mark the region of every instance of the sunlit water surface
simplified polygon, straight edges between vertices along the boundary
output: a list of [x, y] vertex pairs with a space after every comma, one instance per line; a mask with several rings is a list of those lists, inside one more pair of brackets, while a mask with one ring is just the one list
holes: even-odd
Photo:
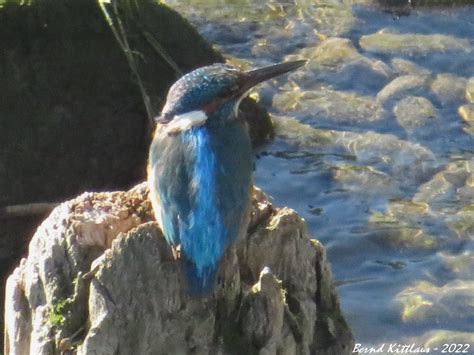
[[[250, 1], [229, 1], [168, 1], [195, 25], [201, 33], [235, 63], [247, 67], [256, 67], [291, 59], [308, 58], [310, 63], [300, 71], [261, 86], [254, 94], [273, 113], [278, 137], [259, 152], [254, 180], [274, 199], [274, 204], [294, 208], [305, 218], [313, 235], [323, 242], [327, 250], [337, 284], [343, 310], [357, 341], [367, 345], [388, 342], [413, 343], [433, 347], [444, 342], [474, 342], [474, 159], [474, 110], [469, 101], [474, 99], [474, 66], [474, 7], [415, 9], [405, 17], [369, 4], [334, 1], [271, 1], [257, 5]], [[365, 37], [379, 32], [383, 34], [428, 35], [423, 37]]]

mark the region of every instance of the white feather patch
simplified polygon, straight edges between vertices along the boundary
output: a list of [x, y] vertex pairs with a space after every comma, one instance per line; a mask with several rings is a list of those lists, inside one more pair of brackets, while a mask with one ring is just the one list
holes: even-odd
[[205, 112], [199, 110], [195, 110], [197, 111], [193, 111], [180, 115], [176, 115], [166, 126], [166, 134], [174, 134], [191, 129], [191, 128], [203, 125], [206, 121], [208, 117]]

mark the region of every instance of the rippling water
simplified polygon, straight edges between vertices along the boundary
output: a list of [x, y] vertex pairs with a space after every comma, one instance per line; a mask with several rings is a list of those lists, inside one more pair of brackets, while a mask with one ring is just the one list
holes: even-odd
[[307, 220], [311, 232], [325, 244], [337, 283], [343, 309], [359, 343], [372, 344], [387, 342], [410, 342], [433, 347], [446, 342], [474, 342], [474, 105], [468, 103], [474, 101], [474, 7], [415, 9], [406, 17], [360, 1], [273, 1], [256, 5], [252, 1], [168, 1], [196, 25], [201, 33], [235, 63], [244, 66], [261, 66], [285, 60], [306, 58], [310, 61], [304, 69], [264, 85], [253, 94], [271, 110], [277, 128], [278, 138], [259, 153], [255, 177], [257, 184], [273, 197], [275, 204], [293, 207]]

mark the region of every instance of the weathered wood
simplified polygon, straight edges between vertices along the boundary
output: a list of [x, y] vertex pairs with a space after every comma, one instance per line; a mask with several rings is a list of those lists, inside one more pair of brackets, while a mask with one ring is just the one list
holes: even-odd
[[350, 354], [353, 343], [352, 335], [342, 316], [323, 246], [309, 236], [304, 222], [293, 210], [274, 208], [262, 192], [255, 188], [252, 199], [252, 215], [248, 234], [227, 252], [221, 264], [215, 292], [208, 297], [194, 298], [189, 296], [181, 262], [173, 259], [172, 253], [152, 215], [146, 185], [142, 184], [127, 192], [99, 193], [86, 193], [73, 200], [58, 206], [42, 224], [30, 243], [30, 254], [11, 275], [7, 284], [5, 339], [5, 355], [48, 355], [73, 350], [80, 354], [119, 354], [201, 353], [224, 354], [232, 353], [253, 354]]

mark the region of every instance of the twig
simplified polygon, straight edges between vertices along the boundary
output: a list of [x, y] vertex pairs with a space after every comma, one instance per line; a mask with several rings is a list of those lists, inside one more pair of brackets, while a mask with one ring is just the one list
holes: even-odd
[[51, 212], [55, 207], [59, 205], [59, 203], [31, 203], [29, 204], [13, 205], [0, 208], [0, 219], [4, 219], [18, 217], [22, 217], [43, 215]]
[[[99, 5], [105, 18], [109, 25], [117, 41], [121, 47], [126, 57], [130, 67], [137, 81], [144, 103], [148, 118], [148, 126], [149, 134], [150, 136], [154, 126], [154, 115], [150, 100], [140, 76], [138, 68], [128, 41], [126, 32], [121, 20], [117, 5], [117, 1], [115, 0], [110, 1], [98, 0]], [[113, 15], [117, 21], [110, 15], [106, 7], [105, 3], [111, 4], [113, 9]]]
[[157, 54], [162, 57], [165, 62], [173, 69], [177, 77], [178, 77], [184, 74], [179, 67], [170, 55], [166, 51], [161, 45], [144, 27], [140, 22], [135, 20], [136, 24], [140, 29], [145, 39]]

